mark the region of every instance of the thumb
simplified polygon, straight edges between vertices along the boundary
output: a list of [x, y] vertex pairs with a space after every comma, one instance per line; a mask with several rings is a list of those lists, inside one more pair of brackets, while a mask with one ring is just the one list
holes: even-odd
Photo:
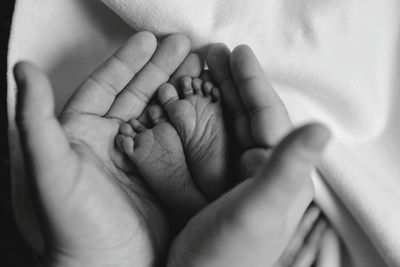
[[57, 168], [70, 150], [69, 143], [62, 128], [54, 114], [54, 102], [53, 98], [52, 87], [49, 80], [45, 74], [31, 63], [25, 62], [18, 62], [14, 68], [14, 75], [18, 89], [17, 96], [16, 122], [20, 133], [20, 137], [25, 159], [33, 178], [40, 179], [44, 179], [52, 177]]
[[313, 198], [313, 187], [310, 175], [312, 170], [317, 163], [330, 137], [330, 131], [325, 127], [318, 124], [311, 124], [295, 130], [283, 140], [272, 154], [268, 163], [260, 167], [257, 174], [237, 196], [237, 198], [228, 205], [228, 213], [233, 220], [239, 222], [240, 231], [253, 232], [263, 240], [265, 240], [264, 249], [269, 249], [270, 252], [276, 251], [275, 257], [279, 257], [291, 239], [302, 217]]
[[[310, 175], [312, 170], [319, 160], [322, 153], [330, 137], [330, 132], [326, 127], [318, 124], [310, 124], [295, 130], [286, 137], [278, 146], [272, 154], [268, 163], [261, 166], [253, 180], [246, 189], [247, 193], [244, 193], [238, 198], [241, 208], [235, 207], [234, 210], [239, 210], [246, 211], [245, 217], [257, 222], [274, 219], [274, 221], [285, 220], [296, 223], [293, 227], [293, 231], [313, 198], [313, 187]], [[290, 218], [284, 218], [281, 216], [290, 216]], [[254, 219], [261, 216], [258, 220]], [[275, 217], [271, 217], [272, 213]]]

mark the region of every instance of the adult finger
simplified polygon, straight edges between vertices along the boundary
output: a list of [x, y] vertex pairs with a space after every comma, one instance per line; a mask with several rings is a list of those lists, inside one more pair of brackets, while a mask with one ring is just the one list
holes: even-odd
[[132, 36], [118, 51], [117, 51], [89, 76], [87, 80], [83, 83], [73, 95], [64, 109], [66, 111], [95, 114], [102, 116], [108, 111], [119, 92], [123, 89], [151, 58], [155, 51], [157, 46], [157, 42], [155, 36], [148, 32], [140, 32]]
[[307, 267], [312, 266], [312, 264], [316, 262], [318, 254], [320, 250], [320, 245], [327, 227], [325, 220], [320, 220], [312, 231], [296, 256], [293, 262], [290, 266], [295, 267]]
[[249, 114], [252, 134], [257, 145], [268, 146], [276, 145], [280, 141], [282, 137], [288, 133], [291, 128], [291, 123], [285, 107], [274, 89], [271, 85], [253, 51], [247, 45], [241, 45], [234, 49], [230, 58], [230, 65], [233, 77], [239, 92], [240, 96], [245, 108]]
[[116, 98], [106, 116], [117, 118], [124, 121], [134, 118], [135, 119], [139, 117], [155, 92], [162, 84], [168, 81], [170, 77], [177, 69], [185, 59], [189, 53], [191, 45], [187, 37], [181, 34], [172, 34], [165, 39], [159, 46], [153, 56], [134, 78], [121, 92]]
[[230, 59], [231, 53], [228, 47], [223, 44], [214, 44], [209, 49], [207, 55], [207, 62], [211, 76], [218, 85], [220, 89], [224, 106], [233, 120], [234, 130], [239, 143], [244, 148], [248, 148], [254, 146], [253, 139], [250, 130], [250, 124], [247, 112], [243, 104], [231, 74], [230, 65]]
[[241, 192], [239, 197], [229, 205], [227, 213], [230, 214], [231, 221], [237, 221], [240, 228], [245, 229], [249, 232], [262, 239], [276, 241], [271, 243], [267, 242], [265, 249], [271, 249], [271, 251], [284, 250], [288, 244], [301, 220], [303, 215], [313, 198], [313, 186], [310, 178], [310, 174], [313, 168], [319, 159], [324, 148], [329, 138], [330, 134], [326, 127], [318, 124], [312, 124], [297, 129], [290, 134], [281, 142], [273, 153], [268, 163], [261, 167], [258, 173], [246, 189]]
[[297, 229], [288, 246], [280, 258], [277, 264], [273, 265], [276, 267], [283, 266], [291, 266], [294, 260], [299, 253], [302, 249], [303, 245], [306, 241], [307, 238], [314, 229], [314, 226], [320, 214], [320, 209], [312, 204], [304, 214], [302, 219]]
[[14, 68], [14, 74], [18, 88], [17, 101], [16, 120], [26, 161], [30, 168], [29, 172], [38, 184], [45, 183], [54, 178], [56, 173], [60, 171], [58, 167], [64, 163], [71, 150], [69, 143], [62, 128], [59, 123], [54, 114], [54, 103], [51, 84], [43, 72], [30, 63], [26, 62], [18, 62]]
[[324, 233], [320, 246], [318, 258], [315, 264], [316, 267], [338, 267], [342, 266], [341, 246], [339, 238], [335, 232], [332, 227], [328, 227], [328, 228]]

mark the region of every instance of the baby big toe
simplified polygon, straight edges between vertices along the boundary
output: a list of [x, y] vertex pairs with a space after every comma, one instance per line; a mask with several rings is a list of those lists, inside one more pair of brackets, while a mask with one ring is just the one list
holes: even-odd
[[194, 91], [192, 85], [192, 78], [186, 76], [181, 78], [180, 88], [183, 97], [187, 97], [191, 95], [193, 95]]
[[134, 139], [130, 136], [126, 136], [122, 134], [118, 134], [116, 137], [116, 143], [119, 149], [124, 152], [130, 157], [132, 157], [134, 152]]
[[185, 100], [179, 100], [179, 98], [176, 90], [171, 84], [166, 84], [161, 86], [158, 93], [159, 100], [163, 108], [165, 109], [168, 116], [169, 120], [179, 133], [181, 137], [188, 132], [192, 131], [195, 126], [196, 122], [196, 116], [195, 111], [189, 102]]
[[171, 84], [167, 83], [161, 86], [158, 91], [158, 98], [161, 104], [161, 105], [165, 107], [174, 102], [179, 100], [179, 97], [177, 92], [175, 88]]
[[167, 118], [164, 111], [161, 106], [157, 105], [153, 105], [149, 107], [147, 113], [148, 111], [148, 116], [151, 121], [154, 125], [167, 121]]
[[136, 134], [131, 125], [127, 123], [123, 123], [120, 127], [119, 130], [119, 134], [121, 134], [127, 137], [129, 137], [129, 136], [133, 138], [134, 138]]

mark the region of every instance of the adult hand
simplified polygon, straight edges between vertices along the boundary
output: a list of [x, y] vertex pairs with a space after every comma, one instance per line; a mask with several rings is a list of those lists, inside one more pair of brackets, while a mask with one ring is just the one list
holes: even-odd
[[[207, 59], [212, 75], [221, 85], [221, 89], [226, 108], [232, 115], [234, 130], [238, 142], [244, 152], [241, 159], [242, 163], [242, 168], [246, 176], [244, 178], [254, 176], [260, 166], [268, 160], [274, 148], [278, 143], [293, 127], [285, 107], [269, 81], [256, 57], [248, 46], [239, 46], [231, 53], [225, 45], [217, 44], [211, 47]], [[303, 215], [300, 223], [290, 242], [279, 260], [279, 264], [283, 266], [291, 266], [308, 267], [315, 261], [318, 255], [319, 248], [326, 226], [324, 219], [319, 219], [320, 210], [316, 205], [312, 205]]]
[[252, 51], [246, 46], [237, 47], [232, 54], [224, 45], [215, 45], [210, 48], [207, 62], [209, 65], [211, 74], [221, 89], [224, 104], [233, 116], [234, 129], [238, 142], [245, 151], [243, 155], [243, 163], [250, 162], [257, 169], [256, 173], [196, 215], [175, 240], [169, 259], [168, 266], [174, 267], [189, 266], [273, 266], [287, 247], [305, 212], [313, 198], [313, 187], [310, 174], [318, 160], [329, 138], [329, 131], [323, 126], [317, 124], [305, 126], [290, 133], [274, 150], [268, 161], [260, 161], [256, 164], [249, 159], [264, 157], [271, 152], [253, 148], [258, 147], [268, 148], [276, 145], [279, 141], [290, 129], [291, 125], [285, 110], [278, 96], [270, 85]]
[[30, 63], [20, 62], [15, 67], [14, 72], [18, 87], [17, 122], [33, 195], [45, 241], [45, 258], [50, 266], [154, 266], [156, 261], [162, 259], [168, 239], [168, 224], [164, 213], [156, 198], [131, 168], [131, 164], [116, 148], [114, 141], [121, 122], [131, 118], [138, 118], [156, 90], [172, 76], [199, 74], [202, 66], [198, 64], [189, 68], [177, 69], [183, 63], [183, 67], [196, 61], [193, 55], [187, 57], [190, 49], [190, 44], [186, 37], [178, 34], [168, 36], [158, 47], [155, 37], [146, 31], [136, 34], [119, 50], [90, 76], [75, 93], [65, 107], [58, 122], [54, 115], [54, 103], [52, 97], [52, 88], [48, 79], [44, 73]]

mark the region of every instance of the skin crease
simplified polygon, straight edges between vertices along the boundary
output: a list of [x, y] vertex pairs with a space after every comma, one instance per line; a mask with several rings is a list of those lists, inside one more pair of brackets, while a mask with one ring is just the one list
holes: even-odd
[[[61, 126], [53, 116], [54, 105], [51, 94], [51, 86], [46, 76], [30, 63], [20, 63], [14, 68], [19, 90], [18, 100], [19, 105], [17, 119], [27, 162], [31, 163], [29, 167], [40, 212], [48, 216], [42, 218], [42, 225], [46, 225], [46, 254], [52, 260], [54, 265], [64, 265], [71, 261], [83, 263], [87, 266], [101, 266], [116, 262], [126, 265], [152, 266], [163, 257], [169, 238], [167, 218], [158, 200], [148, 189], [138, 176], [132, 173], [125, 158], [115, 146], [114, 139], [123, 116], [139, 116], [141, 112], [122, 107], [120, 101], [114, 101], [117, 91], [136, 87], [143, 94], [151, 95], [168, 77], [174, 73], [189, 54], [190, 45], [186, 37], [178, 34], [169, 36], [157, 47], [155, 37], [147, 31], [134, 35], [116, 55], [106, 62], [80, 87], [69, 101], [60, 117]], [[139, 98], [133, 101], [140, 103], [145, 98]], [[153, 66], [158, 66], [158, 73], [153, 70]], [[141, 103], [143, 109], [147, 103]], [[120, 76], [115, 79], [114, 73]]]
[[[301, 128], [289, 135], [273, 154], [270, 163], [260, 166], [260, 172], [252, 179], [246, 181], [209, 206], [190, 221], [184, 231], [175, 239], [172, 249], [168, 252], [167, 247], [170, 239], [168, 221], [163, 208], [154, 194], [134, 171], [116, 147], [114, 140], [122, 121], [134, 117], [139, 118], [157, 88], [169, 78], [188, 57], [190, 45], [186, 37], [179, 34], [168, 36], [158, 47], [153, 34], [142, 32], [135, 35], [108, 61], [103, 64], [76, 92], [66, 106], [58, 121], [54, 116], [54, 104], [49, 80], [38, 68], [27, 62], [18, 63], [14, 70], [18, 88], [17, 121], [33, 194], [46, 242], [45, 261], [48, 266], [154, 266], [164, 262], [168, 254], [169, 266], [183, 262], [191, 250], [202, 244], [206, 244], [186, 266], [210, 266], [203, 263], [217, 263], [211, 266], [228, 266], [226, 261], [236, 249], [234, 240], [244, 240], [253, 244], [254, 230], [266, 240], [256, 240], [258, 244], [269, 245], [271, 231], [281, 237], [277, 248], [267, 250], [271, 255], [265, 259], [265, 249], [261, 261], [272, 262], [282, 253], [312, 198], [312, 187], [307, 175], [319, 157], [329, 137], [328, 131], [323, 126], [313, 125]], [[257, 208], [265, 211], [264, 215], [275, 219], [264, 228], [259, 228], [260, 214], [253, 211]], [[294, 211], [286, 228], [277, 228], [285, 218], [279, 216], [283, 210]], [[241, 255], [250, 262], [259, 262], [261, 256], [257, 250], [255, 254]], [[246, 122], [251, 125], [265, 118], [264, 114], [257, 114]], [[254, 126], [252, 139], [259, 138], [258, 128]], [[194, 244], [190, 242], [200, 235], [204, 242]], [[216, 229], [208, 239], [205, 229]], [[215, 221], [215, 214], [224, 214]], [[248, 100], [246, 105], [256, 104]], [[282, 198], [283, 194], [294, 198]], [[209, 248], [217, 248], [211, 254]], [[244, 72], [236, 71], [239, 77]], [[305, 178], [298, 180], [298, 174]]]

